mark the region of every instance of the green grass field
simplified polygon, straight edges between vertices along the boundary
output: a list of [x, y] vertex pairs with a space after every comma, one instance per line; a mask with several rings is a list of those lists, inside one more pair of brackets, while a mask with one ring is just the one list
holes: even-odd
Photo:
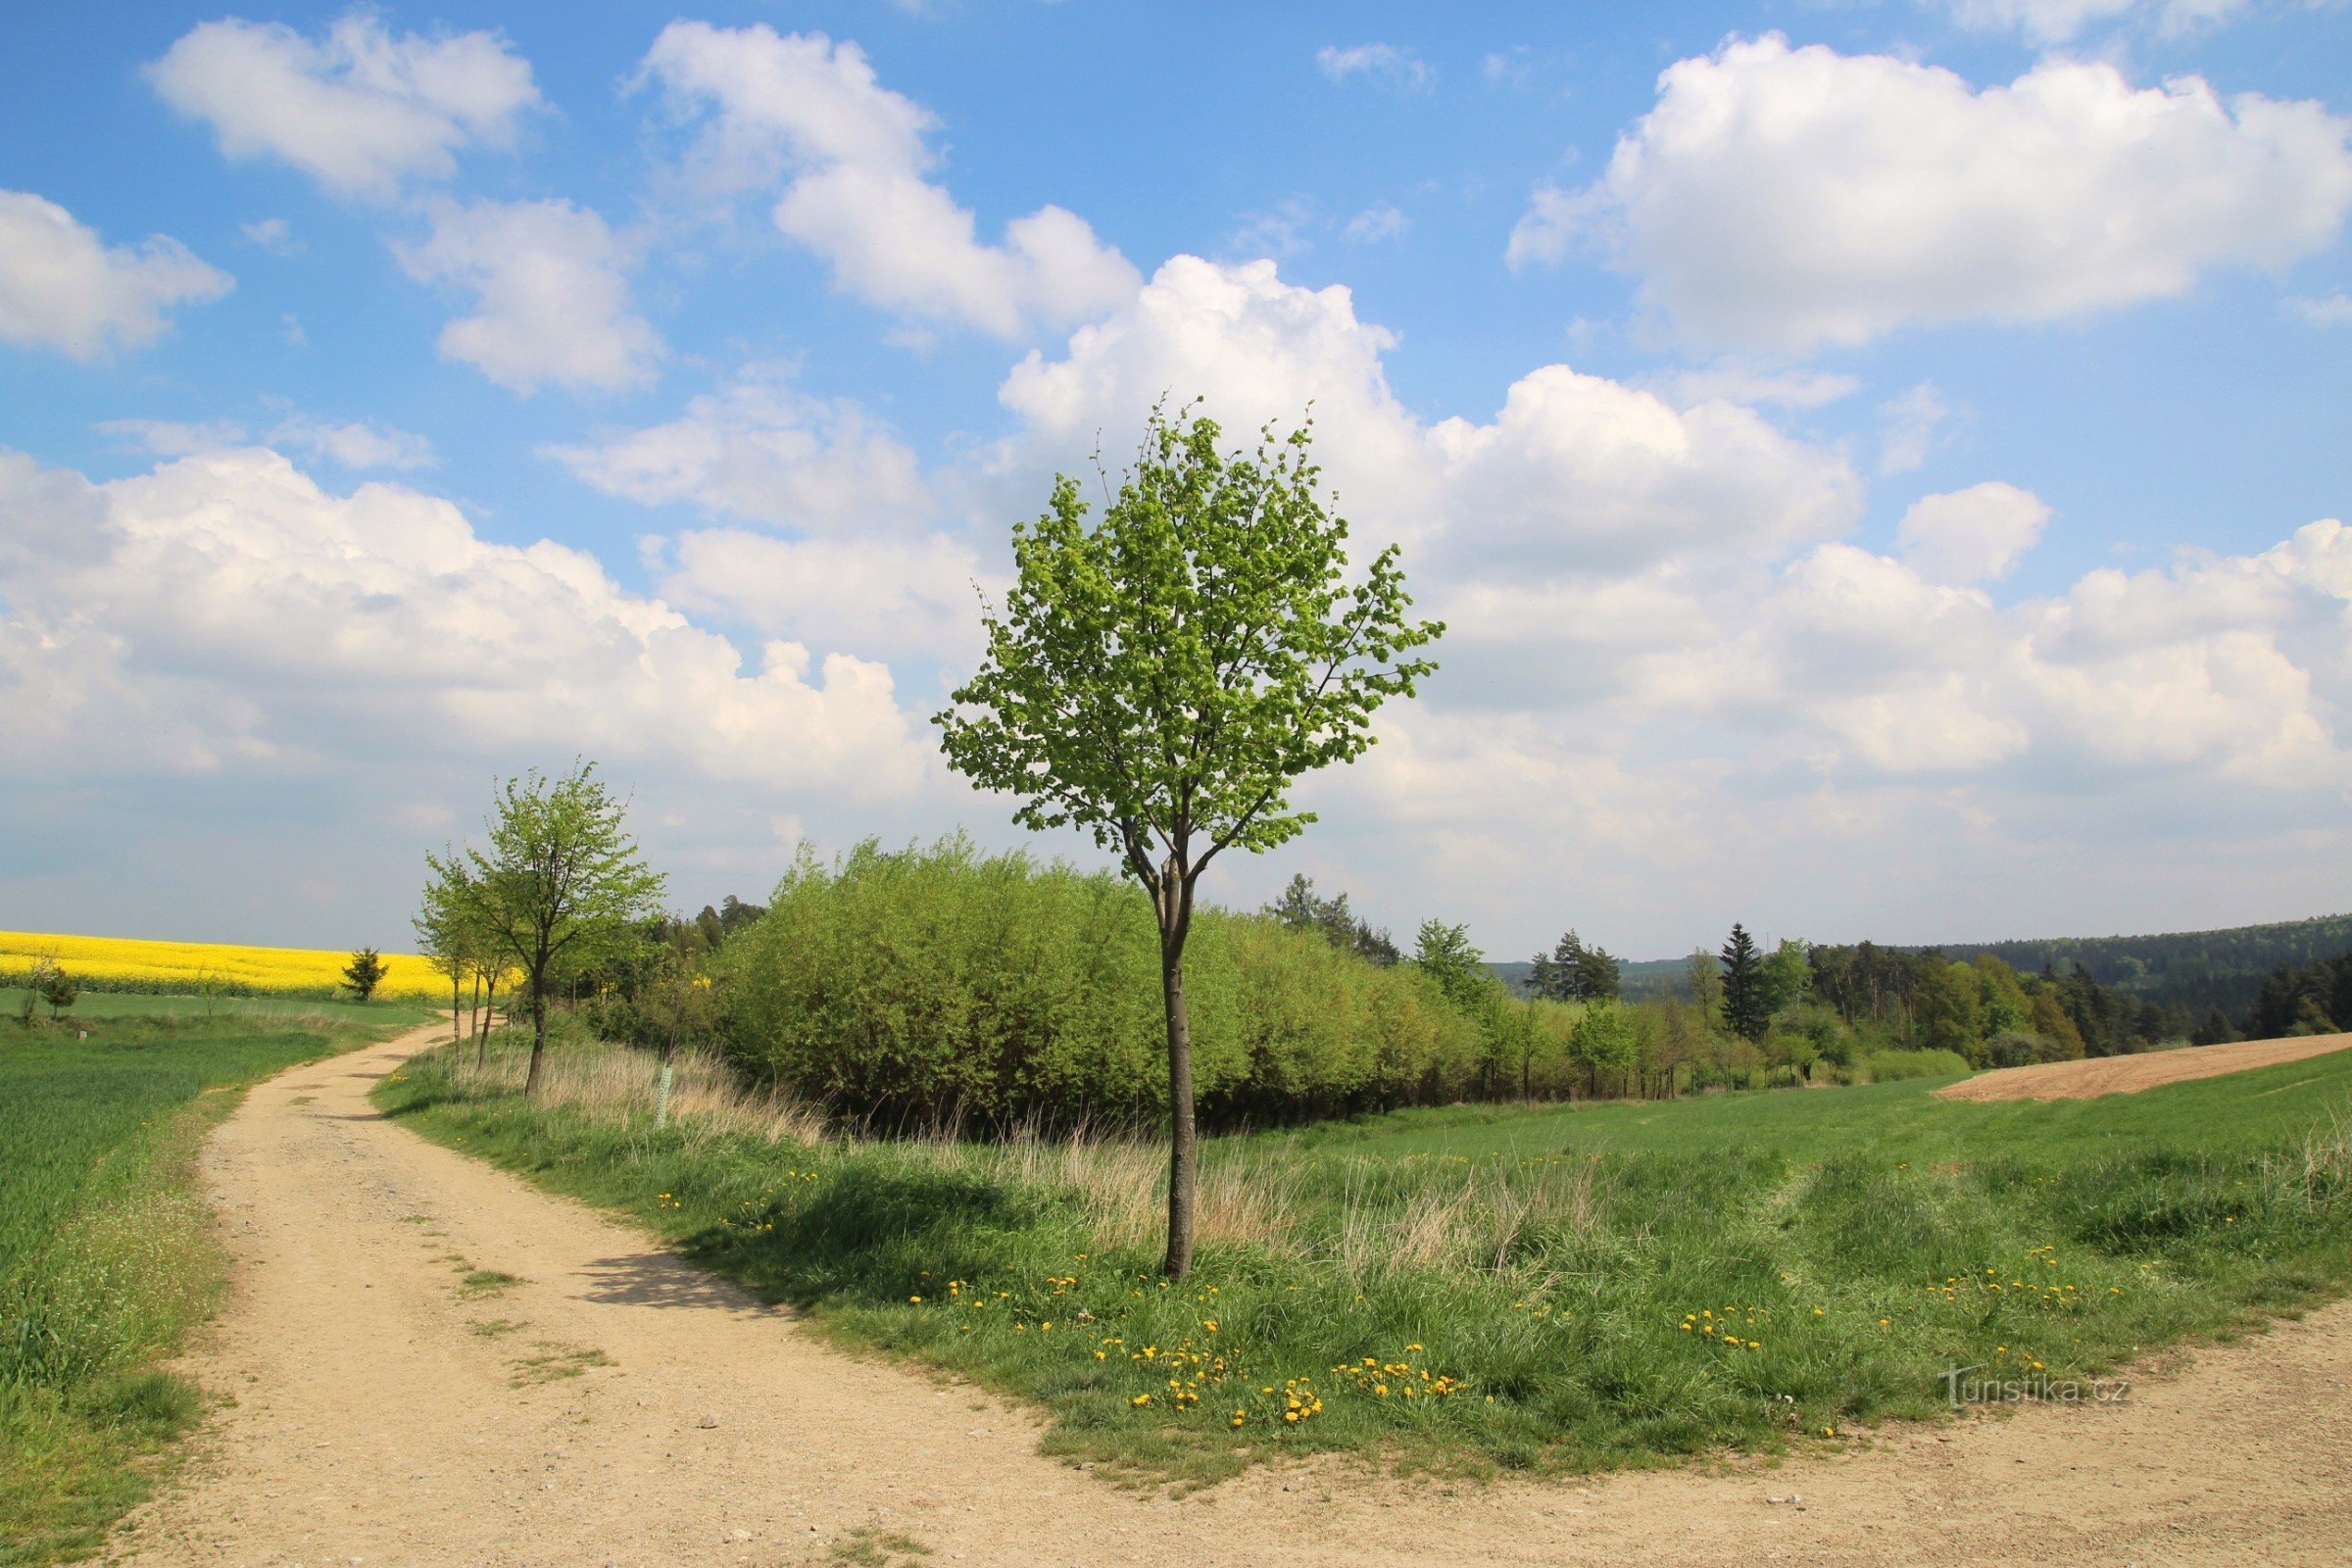
[[[434, 1015], [428, 1008], [405, 1003], [225, 997], [207, 999], [178, 996], [84, 991], [63, 1020], [65, 1026], [124, 1019], [167, 1018], [215, 1023], [235, 1019], [292, 1021], [299, 1025], [329, 1023], [391, 1028], [420, 1023]], [[25, 992], [21, 988], [0, 987], [0, 1023], [18, 1019]], [[41, 1004], [35, 1013], [44, 1023], [49, 1022], [49, 1008]]]
[[1050, 1408], [1055, 1448], [1165, 1478], [1206, 1480], [1275, 1450], [1354, 1449], [1438, 1468], [1602, 1469], [1715, 1448], [1848, 1443], [1856, 1423], [1936, 1413], [1946, 1367], [1980, 1366], [2058, 1381], [2101, 1373], [2148, 1348], [2242, 1331], [2340, 1291], [2352, 1277], [2352, 1053], [2117, 1099], [2048, 1104], [1941, 1102], [1932, 1081], [1570, 1108], [1435, 1110], [1214, 1142], [1206, 1149], [1200, 1266], [1180, 1288], [1154, 1276], [1157, 1151], [1138, 1146], [970, 1145], [778, 1140], [720, 1112], [654, 1132], [644, 1109], [650, 1064], [573, 1045], [572, 1066], [604, 1087], [529, 1111], [514, 1093], [511, 1047], [480, 1080], [424, 1057], [378, 1090], [382, 1102], [431, 1136], [648, 1222], [689, 1252], [854, 1343], [960, 1372]]
[[[353, 1020], [318, 1004], [224, 1004], [210, 1021], [196, 1015], [203, 1004], [143, 996], [86, 997], [62, 1027], [0, 1022], [0, 1564], [10, 1568], [60, 1560], [94, 1548], [107, 1523], [142, 1496], [156, 1456], [201, 1413], [195, 1389], [152, 1368], [212, 1306], [221, 1270], [191, 1166], [201, 1136], [235, 1103], [233, 1089], [357, 1039]], [[364, 1008], [368, 1024], [407, 1022], [405, 1010]]]

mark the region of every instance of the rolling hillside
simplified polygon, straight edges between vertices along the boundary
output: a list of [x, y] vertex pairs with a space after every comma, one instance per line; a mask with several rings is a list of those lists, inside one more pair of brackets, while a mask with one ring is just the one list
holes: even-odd
[[[1937, 951], [1960, 961], [1990, 953], [2023, 972], [2063, 971], [2078, 962], [2099, 983], [2114, 986], [2141, 999], [2200, 1011], [2217, 1005], [2236, 1017], [2248, 1011], [2264, 976], [2281, 963], [2306, 963], [2352, 950], [2352, 913], [2207, 931], [2129, 936], [2013, 939], [1906, 948], [1910, 952]], [[1624, 964], [1625, 994], [1634, 998], [1679, 990], [1688, 958], [1680, 957]], [[1524, 987], [1531, 965], [1520, 961], [1490, 965], [1497, 975], [1516, 988]]]

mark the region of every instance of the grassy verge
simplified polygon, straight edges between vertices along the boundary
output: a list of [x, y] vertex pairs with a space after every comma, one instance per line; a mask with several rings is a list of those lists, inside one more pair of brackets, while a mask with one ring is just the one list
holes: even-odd
[[[155, 1366], [213, 1306], [222, 1270], [193, 1170], [202, 1136], [232, 1107], [242, 1085], [355, 1041], [355, 1025], [318, 1012], [220, 1007], [208, 1020], [183, 1000], [180, 1010], [145, 1005], [24, 1029], [0, 1022], [0, 1566], [21, 1568], [67, 1559], [96, 1548], [108, 1524], [143, 1496], [157, 1458], [202, 1412], [197, 1390]], [[168, 998], [106, 998], [154, 1004]]]
[[1056, 1416], [1053, 1446], [1160, 1477], [1206, 1480], [1272, 1452], [1347, 1448], [1435, 1467], [1606, 1468], [1704, 1450], [1849, 1442], [1855, 1422], [1936, 1413], [1952, 1365], [2060, 1381], [2094, 1375], [2147, 1348], [2243, 1330], [2352, 1281], [2352, 1053], [2115, 1100], [2048, 1104], [1941, 1102], [1925, 1083], [1573, 1108], [1440, 1111], [1214, 1143], [1206, 1152], [1200, 1267], [1179, 1288], [1154, 1277], [1158, 1151], [1124, 1143], [984, 1145], [828, 1140], [792, 1107], [734, 1098], [709, 1068], [690, 1073], [671, 1126], [653, 1129], [646, 1059], [579, 1045], [537, 1109], [519, 1101], [517, 1056], [503, 1046], [482, 1074], [445, 1055], [421, 1058], [379, 1088], [379, 1102], [431, 1136], [649, 1223], [689, 1253], [860, 1346], [907, 1355], [1042, 1402]]

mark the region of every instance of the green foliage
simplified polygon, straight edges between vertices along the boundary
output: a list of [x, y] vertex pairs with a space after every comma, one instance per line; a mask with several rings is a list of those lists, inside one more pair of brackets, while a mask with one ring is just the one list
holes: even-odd
[[1538, 953], [1527, 966], [1526, 988], [1531, 996], [1560, 1002], [1618, 999], [1622, 989], [1622, 965], [1618, 959], [1596, 945], [1587, 945], [1573, 929], [1563, 935], [1549, 954]]
[[446, 909], [459, 940], [479, 945], [524, 971], [536, 1033], [531, 1078], [535, 1085], [546, 1036], [546, 1001], [551, 980], [580, 974], [629, 947], [637, 924], [657, 915], [664, 878], [647, 866], [623, 824], [626, 806], [594, 777], [595, 763], [581, 760], [564, 776], [551, 779], [535, 770], [502, 781], [487, 826], [488, 847], [426, 857], [431, 875], [422, 903], [428, 915]]
[[1424, 922], [1418, 931], [1412, 964], [1455, 1004], [1469, 1010], [1482, 1006], [1494, 982], [1486, 967], [1483, 954], [1469, 942], [1466, 925], [1448, 924], [1433, 918]]
[[1634, 1070], [1639, 1058], [1639, 1038], [1631, 1017], [1623, 1006], [1604, 1001], [1596, 1001], [1589, 1004], [1575, 1026], [1569, 1047], [1573, 1060], [1587, 1071], [1595, 1087], [1604, 1073], [1621, 1079]]
[[1295, 874], [1280, 898], [1260, 910], [1291, 930], [1316, 932], [1337, 947], [1383, 966], [1397, 964], [1401, 956], [1387, 929], [1376, 929], [1350, 911], [1345, 891], [1326, 900], [1316, 896], [1311, 879], [1302, 874]]
[[1686, 962], [1685, 975], [1689, 996], [1703, 1027], [1710, 1030], [1722, 1023], [1724, 999], [1723, 972], [1719, 958], [1701, 949], [1694, 951]]
[[[1058, 475], [1046, 514], [1013, 530], [1016, 579], [1002, 612], [984, 616], [989, 647], [981, 669], [937, 718], [950, 764], [985, 787], [1017, 795], [1016, 821], [1037, 830], [1078, 825], [1149, 887], [1171, 856], [1193, 870], [1229, 845], [1261, 852], [1296, 836], [1314, 816], [1290, 808], [1287, 792], [1301, 775], [1368, 750], [1371, 714], [1390, 697], [1410, 696], [1435, 663], [1406, 656], [1443, 633], [1442, 623], [1411, 621], [1396, 549], [1381, 551], [1359, 582], [1348, 580], [1347, 522], [1325, 513], [1306, 428], [1277, 442], [1269, 428], [1253, 455], [1221, 454], [1218, 424], [1203, 416], [1170, 421], [1154, 410], [1135, 467], [1093, 527], [1077, 480]], [[1209, 846], [1195, 861], [1186, 847], [1196, 834]]]
[[2352, 1019], [2352, 952], [2304, 963], [2283, 963], [2265, 977], [2248, 1018], [2248, 1032], [2252, 1038], [2273, 1038], [2336, 1032]]
[[2308, 965], [2352, 949], [2352, 913], [2302, 920], [2208, 931], [2125, 937], [2080, 938], [1947, 945], [1941, 951], [1954, 959], [1969, 960], [1983, 954], [1998, 957], [2020, 972], [2064, 974], [2079, 964], [2094, 982], [2121, 990], [2134, 1002], [2180, 1009], [2193, 1018], [2217, 1006], [2240, 1018], [2253, 1006], [2265, 976], [2278, 967]]
[[90, 1038], [59, 1029], [0, 1050], [0, 1563], [15, 1568], [81, 1555], [96, 1545], [106, 1523], [136, 1502], [146, 1487], [146, 1457], [194, 1421], [199, 1397], [186, 1384], [149, 1370], [210, 1307], [221, 1274], [193, 1167], [202, 1133], [235, 1102], [210, 1091], [239, 1085], [332, 1050], [329, 1032], [289, 1018], [228, 1013], [211, 1020], [136, 1008], [76, 1020]]
[[367, 945], [356, 953], [343, 971], [344, 985], [354, 993], [355, 1000], [364, 1003], [369, 1001], [387, 973], [387, 969], [376, 950]]
[[[928, 847], [889, 851], [870, 841], [829, 864], [806, 851], [777, 887], [768, 912], [712, 958], [726, 1001], [731, 1054], [752, 1071], [859, 1117], [931, 1123], [961, 1114], [985, 1123], [1132, 1121], [1165, 1113], [1164, 1024], [1157, 994], [1158, 941], [1151, 911], [1114, 876], [1010, 854], [986, 854], [958, 835]], [[1214, 1121], [1268, 1120], [1442, 1099], [1465, 1092], [1478, 1065], [1478, 1030], [1416, 967], [1383, 968], [1271, 919], [1203, 908], [1197, 917], [1186, 969], [1201, 1112]]]
[[39, 998], [49, 1006], [52, 1019], [57, 1019], [73, 1008], [79, 997], [79, 985], [64, 968], [52, 967], [41, 977], [37, 987]]
[[1917, 1047], [1926, 1051], [1949, 1053], [1964, 1059], [1975, 1056], [1982, 1065], [1981, 1046], [1985, 1035], [1981, 1012], [1981, 992], [1975, 972], [1969, 967], [1936, 960], [1928, 966], [1914, 993], [1913, 1017]]
[[1871, 1083], [1889, 1083], [1914, 1079], [1963, 1076], [1973, 1071], [1972, 1063], [1959, 1054], [1948, 1050], [1875, 1051], [1862, 1058], [1861, 1065]]
[[[2352, 1052], [2099, 1102], [1985, 1104], [1935, 1101], [1925, 1083], [1576, 1108], [1453, 1107], [1209, 1142], [1202, 1152], [1208, 1218], [1194, 1278], [1159, 1282], [1134, 1189], [1158, 1158], [1151, 1147], [870, 1141], [779, 1144], [703, 1124], [653, 1132], [646, 1109], [543, 1109], [426, 1062], [377, 1094], [412, 1124], [573, 1195], [624, 1209], [731, 1278], [807, 1309], [832, 1335], [1040, 1401], [1054, 1418], [1048, 1448], [1163, 1475], [1206, 1480], [1253, 1460], [1347, 1449], [1390, 1462], [1592, 1469], [1728, 1447], [1768, 1450], [1845, 1441], [1849, 1422], [1942, 1415], [1941, 1370], [1977, 1362], [2080, 1379], [2169, 1344], [2235, 1329], [2314, 1301], [2352, 1279], [2352, 1153], [2327, 1112], [2352, 1098]], [[1313, 1413], [1286, 1422], [1286, 1392], [1304, 1389]]]
[[1722, 971], [1722, 1011], [1724, 1026], [1740, 1038], [1752, 1044], [1762, 1041], [1773, 1011], [1773, 1001], [1757, 948], [1741, 923], [1736, 922], [1721, 952]]
[[1047, 514], [1012, 531], [1016, 578], [1003, 613], [984, 614], [988, 646], [981, 668], [936, 718], [949, 764], [984, 787], [1016, 796], [1015, 820], [1040, 831], [1073, 824], [1091, 834], [1150, 895], [1157, 922], [1172, 1140], [1166, 1272], [1181, 1277], [1192, 1258], [1196, 1087], [1184, 964], [1200, 874], [1226, 848], [1261, 852], [1289, 840], [1315, 818], [1291, 807], [1287, 794], [1306, 772], [1354, 760], [1373, 744], [1372, 713], [1437, 667], [1409, 654], [1443, 634], [1442, 623], [1413, 621], [1395, 546], [1376, 556], [1360, 581], [1348, 579], [1347, 522], [1325, 512], [1305, 427], [1278, 442], [1268, 425], [1253, 456], [1220, 454], [1216, 422], [1199, 415], [1172, 423], [1154, 408], [1138, 461], [1094, 527], [1075, 481], [1058, 474]]
[[1761, 1002], [1767, 1016], [1778, 1015], [1805, 1001], [1810, 989], [1810, 972], [1807, 944], [1791, 939], [1782, 939], [1771, 954], [1763, 956], [1759, 963]]

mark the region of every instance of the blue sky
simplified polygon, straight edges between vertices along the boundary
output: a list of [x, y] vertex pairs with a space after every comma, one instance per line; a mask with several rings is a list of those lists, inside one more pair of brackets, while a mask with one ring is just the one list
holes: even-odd
[[1001, 579], [1005, 529], [1101, 440], [1115, 456], [1156, 393], [1198, 394], [1236, 426], [1316, 406], [1331, 476], [1365, 538], [1402, 542], [1423, 602], [1451, 622], [1441, 675], [1359, 767], [1309, 787], [1327, 820], [1297, 847], [1230, 870], [1220, 896], [1252, 903], [1303, 869], [1400, 928], [1442, 914], [1507, 956], [1573, 925], [1635, 956], [1713, 943], [1734, 916], [1777, 934], [1915, 941], [2224, 924], [2339, 908], [2352, 751], [2352, 536], [2336, 532], [2352, 471], [2352, 152], [2345, 9], [2302, 0], [1928, 0], [1750, 7], [1181, 7], [971, 4], [185, 9], [15, 6], [0, 29], [0, 714], [19, 741], [1, 773], [0, 925], [255, 940], [398, 943], [423, 850], [472, 825], [493, 775], [588, 752], [636, 792], [641, 825], [683, 905], [764, 888], [794, 850], [966, 827], [1008, 844], [1007, 811], [943, 772], [923, 719], [972, 660], [970, 582]]

